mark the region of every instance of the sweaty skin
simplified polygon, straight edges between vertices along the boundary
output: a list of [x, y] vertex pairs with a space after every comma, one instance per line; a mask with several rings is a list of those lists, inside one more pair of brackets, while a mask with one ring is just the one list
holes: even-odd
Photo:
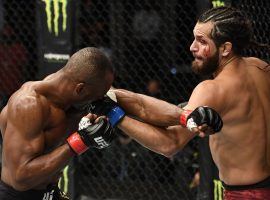
[[[69, 145], [65, 144], [53, 150], [57, 145], [61, 144], [67, 133], [67, 118], [65, 112], [54, 104], [42, 94], [36, 91], [38, 89], [43, 86], [39, 83], [26, 83], [10, 99], [8, 104], [1, 113], [1, 131], [5, 142], [3, 146], [3, 162], [1, 178], [2, 181], [18, 190], [39, 189], [45, 188], [49, 183], [53, 183], [61, 171], [68, 162], [72, 155]], [[45, 152], [49, 152], [47, 154], [43, 155]]]
[[[259, 182], [270, 176], [270, 89], [270, 66], [265, 62], [257, 58], [251, 57], [242, 57], [232, 54], [230, 43], [226, 43], [217, 49], [215, 45], [209, 36], [213, 24], [209, 23], [200, 24], [198, 22], [194, 29], [194, 40], [190, 48], [195, 58], [194, 62], [197, 68], [202, 68], [207, 56], [212, 56], [219, 52], [218, 56], [219, 65], [213, 74], [214, 79], [201, 82], [194, 90], [185, 109], [193, 110], [199, 106], [208, 106], [216, 110], [221, 116], [223, 120], [223, 128], [220, 132], [210, 136], [210, 147], [213, 158], [219, 170], [220, 175], [220, 179], [229, 185], [247, 185]], [[125, 109], [128, 114], [138, 117], [146, 123], [137, 121], [129, 117], [125, 117], [118, 127], [146, 147], [154, 151], [169, 157], [182, 149], [184, 145], [197, 134], [190, 132], [178, 125], [181, 109], [166, 102], [143, 95], [124, 90], [114, 90], [119, 104]]]
[[[25, 83], [19, 90], [12, 95], [7, 105], [2, 111], [0, 117], [0, 124], [3, 141], [2, 167], [1, 180], [18, 191], [23, 191], [31, 189], [45, 189], [50, 184], [57, 183], [59, 175], [70, 159], [74, 154], [68, 145], [65, 141], [67, 135], [76, 131], [79, 120], [87, 113], [83, 112], [74, 112], [71, 106], [74, 101], [72, 94], [75, 83], [69, 79], [62, 79], [62, 73], [58, 72], [49, 76], [42, 81], [30, 82]], [[84, 86], [92, 90], [85, 98], [89, 100], [96, 100], [102, 97], [109, 88], [113, 80], [112, 74], [110, 73], [107, 80], [103, 79], [104, 83], [102, 87], [96, 87]]]

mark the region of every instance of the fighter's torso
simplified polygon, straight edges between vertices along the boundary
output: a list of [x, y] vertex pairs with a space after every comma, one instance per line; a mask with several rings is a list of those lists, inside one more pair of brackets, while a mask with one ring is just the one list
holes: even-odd
[[[68, 132], [66, 131], [69, 129], [67, 121], [67, 113], [63, 109], [59, 108], [52, 103], [44, 97], [39, 95], [35, 93], [32, 88], [34, 83], [28, 82], [20, 89], [15, 93], [12, 96], [6, 107], [2, 110], [0, 124], [2, 135], [4, 137], [3, 144], [3, 162], [2, 173], [1, 178], [9, 185], [11, 171], [10, 170], [15, 167], [9, 167], [15, 163], [11, 163], [7, 158], [10, 154], [9, 150], [9, 146], [12, 142], [16, 142], [13, 137], [21, 138], [21, 136], [14, 136], [15, 133], [8, 131], [9, 125], [9, 119], [8, 110], [12, 109], [12, 101], [16, 100], [17, 97], [21, 95], [29, 95], [34, 97], [32, 98], [45, 98], [45, 106], [48, 113], [48, 117], [44, 123], [43, 129], [39, 133], [43, 139], [41, 140], [37, 140], [36, 145], [42, 146], [44, 154], [50, 152], [59, 145], [63, 143], [66, 136]], [[53, 178], [51, 177], [45, 182], [36, 188], [34, 189], [43, 189], [47, 185], [57, 180], [59, 174], [56, 174]], [[29, 121], [29, 123], [35, 123], [35, 121]]]
[[269, 163], [270, 159], [269, 149], [270, 141], [270, 114], [270, 73], [263, 67], [267, 64], [253, 58], [246, 58], [241, 64], [238, 70], [231, 74], [227, 74], [222, 81], [222, 85], [225, 95], [223, 97], [224, 108], [223, 118], [224, 126], [221, 132], [214, 135], [210, 136], [210, 146], [213, 158], [219, 169], [221, 180], [230, 185], [246, 185], [255, 183], [261, 181], [270, 175], [270, 167]]

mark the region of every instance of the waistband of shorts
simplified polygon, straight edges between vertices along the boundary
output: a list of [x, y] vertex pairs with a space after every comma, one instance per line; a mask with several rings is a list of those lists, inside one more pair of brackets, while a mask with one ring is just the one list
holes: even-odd
[[248, 185], [228, 185], [223, 182], [222, 183], [223, 186], [225, 190], [230, 190], [228, 191], [237, 190], [246, 190], [255, 189], [270, 188], [270, 176], [265, 179], [257, 183]]
[[32, 195], [39, 194], [43, 193], [47, 191], [53, 187], [55, 186], [51, 185], [50, 185], [46, 188], [48, 189], [38, 190], [32, 189], [24, 191], [20, 191], [16, 190], [12, 187], [4, 182], [0, 179], [0, 184], [4, 189], [5, 187], [5, 190], [11, 191], [13, 193], [19, 195]]

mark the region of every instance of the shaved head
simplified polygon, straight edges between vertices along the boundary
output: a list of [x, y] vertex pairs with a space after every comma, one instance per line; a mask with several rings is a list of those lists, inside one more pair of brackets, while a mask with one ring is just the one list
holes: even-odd
[[63, 69], [63, 72], [69, 77], [76, 81], [81, 82], [88, 84], [95, 85], [99, 83], [104, 80], [104, 79], [108, 73], [112, 74], [113, 72], [112, 66], [110, 61], [103, 52], [102, 53], [99, 49], [92, 47], [88, 47], [80, 50], [73, 54]]

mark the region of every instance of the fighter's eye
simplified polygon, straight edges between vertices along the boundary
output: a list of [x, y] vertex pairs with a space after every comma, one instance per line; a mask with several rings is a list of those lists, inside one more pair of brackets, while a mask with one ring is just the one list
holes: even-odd
[[207, 44], [205, 40], [200, 40], [198, 41], [202, 44]]

